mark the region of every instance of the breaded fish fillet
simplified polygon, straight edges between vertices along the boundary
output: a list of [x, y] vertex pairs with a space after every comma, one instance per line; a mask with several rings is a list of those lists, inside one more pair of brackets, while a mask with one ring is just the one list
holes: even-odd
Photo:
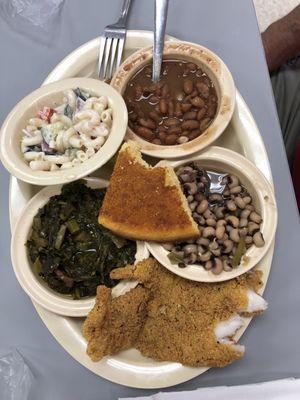
[[[115, 317], [123, 323], [117, 323], [107, 312], [105, 322], [106, 329], [94, 330], [92, 337], [93, 342], [85, 335], [88, 340], [88, 353], [93, 360], [99, 360], [104, 354], [112, 354], [112, 347], [104, 348], [102, 343], [114, 343], [113, 349], [117, 349], [133, 347], [139, 350], [145, 356], [158, 360], [179, 362], [185, 365], [194, 366], [215, 366], [222, 367], [242, 357], [244, 352], [244, 348], [235, 344], [231, 339], [234, 334], [243, 324], [243, 320], [239, 317], [238, 313], [256, 314], [266, 308], [266, 302], [254, 292], [260, 287], [261, 272], [253, 271], [230, 281], [213, 284], [188, 281], [171, 273], [161, 266], [154, 259], [150, 258], [132, 266], [116, 269], [111, 272], [111, 279], [130, 279], [139, 281], [139, 285], [124, 295], [115, 299], [106, 299], [103, 306], [107, 308], [108, 303], [118, 311]], [[90, 318], [95, 319], [94, 314], [103, 314], [97, 299], [96, 311], [92, 310], [85, 323], [85, 327], [89, 325]], [[132, 309], [132, 300], [137, 302], [135, 314]], [[128, 328], [119, 328], [124, 322]], [[102, 349], [99, 353], [97, 346], [97, 342]], [[117, 305], [120, 301], [122, 306]], [[101, 289], [97, 295], [101, 294]], [[125, 342], [125, 346], [120, 345]]]
[[123, 349], [134, 347], [146, 319], [147, 311], [147, 304], [149, 297], [149, 291], [140, 286], [113, 300], [111, 294], [111, 289], [104, 286], [98, 286], [97, 291], [96, 302], [88, 317], [84, 323], [82, 331], [83, 335], [88, 342], [87, 353], [93, 361], [98, 361], [106, 355], [114, 354]]

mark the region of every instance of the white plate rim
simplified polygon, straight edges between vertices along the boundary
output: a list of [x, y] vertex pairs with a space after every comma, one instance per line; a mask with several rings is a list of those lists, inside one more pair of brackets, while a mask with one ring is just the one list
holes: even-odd
[[[61, 329], [63, 325], [67, 326], [69, 322], [62, 317], [62, 324], [57, 324], [57, 318], [61, 318], [47, 311], [35, 303], [33, 303], [40, 317], [46, 326], [57, 341], [72, 357], [91, 371], [100, 376], [115, 383], [135, 388], [152, 389], [156, 389], [173, 386], [187, 381], [198, 376], [209, 369], [207, 368], [197, 368], [181, 367], [187, 369], [186, 374], [180, 378], [172, 377], [171, 381], [166, 384], [160, 380], [146, 383], [143, 379], [134, 381], [131, 376], [130, 382], [121, 378], [118, 373], [117, 378], [112, 376], [107, 369], [99, 373], [95, 367], [95, 363], [92, 363], [86, 355], [81, 357], [78, 353], [77, 344], [77, 340], [84, 340], [75, 336], [70, 342], [70, 336], [66, 338]], [[270, 165], [265, 147], [257, 126], [253, 117], [246, 103], [237, 90], [237, 107], [236, 112], [243, 115], [243, 120], [251, 130], [251, 136], [253, 143], [260, 147], [261, 157], [256, 157], [256, 153], [248, 155], [252, 160], [263, 172], [272, 185], [273, 182]], [[48, 76], [44, 82], [44, 84], [60, 79], [74, 75], [69, 73], [70, 67], [80, 59], [82, 55], [98, 48], [100, 39], [96, 38], [84, 44], [72, 52], [59, 63]], [[273, 241], [272, 245], [262, 261], [263, 267], [263, 286], [261, 287], [260, 294], [264, 292], [271, 266], [275, 242]], [[149, 31], [135, 30], [127, 32], [128, 38], [135, 38], [141, 40], [152, 40], [154, 34]], [[15, 186], [19, 184], [16, 178], [11, 177], [9, 188], [10, 206], [11, 204]], [[236, 334], [236, 339], [239, 339], [247, 328], [251, 320], [247, 317], [245, 326]], [[15, 217], [11, 205], [9, 210], [11, 227], [14, 225]], [[247, 158], [248, 150], [244, 149]], [[169, 37], [169, 41], [177, 39]]]

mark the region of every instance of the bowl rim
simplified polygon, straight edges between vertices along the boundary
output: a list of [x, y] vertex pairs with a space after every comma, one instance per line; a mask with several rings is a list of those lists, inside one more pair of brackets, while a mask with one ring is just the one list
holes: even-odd
[[263, 218], [263, 223], [262, 230], [264, 234], [265, 244], [263, 247], [259, 248], [252, 246], [247, 250], [246, 254], [249, 258], [248, 262], [244, 260], [241, 265], [229, 272], [224, 271], [219, 275], [214, 275], [211, 271], [207, 271], [202, 268], [198, 271], [199, 265], [190, 265], [185, 268], [180, 268], [175, 264], [171, 264], [167, 257], [168, 251], [164, 249], [160, 243], [146, 242], [146, 245], [150, 253], [165, 267], [172, 272], [184, 278], [195, 281], [216, 283], [217, 282], [226, 281], [237, 277], [247, 272], [257, 265], [267, 252], [271, 245], [275, 235], [276, 231], [278, 216], [275, 196], [271, 185], [260, 170], [252, 163], [247, 159], [234, 151], [216, 146], [212, 146], [206, 151], [192, 157], [182, 160], [171, 161], [169, 160], [163, 160], [156, 165], [170, 165], [175, 168], [191, 161], [200, 160], [208, 161], [212, 163], [217, 162], [224, 163], [234, 170], [238, 171], [237, 174], [244, 177], [251, 182], [259, 201]]
[[[44, 308], [50, 311], [60, 315], [72, 317], [83, 317], [87, 315], [94, 305], [95, 300], [95, 296], [90, 297], [78, 300], [74, 300], [67, 296], [61, 295], [52, 290], [38, 280], [32, 269], [32, 266], [29, 260], [25, 244], [32, 225], [33, 216], [35, 216], [39, 209], [45, 205], [49, 200], [49, 198], [61, 192], [62, 184], [45, 187], [34, 196], [30, 200], [24, 209], [18, 220], [12, 233], [11, 246], [11, 258], [14, 271], [18, 281], [22, 288], [32, 300]], [[108, 187], [109, 181], [100, 178], [89, 177], [83, 179], [89, 187], [96, 188]], [[142, 242], [137, 241], [136, 261], [141, 260], [147, 256], [146, 248]]]
[[[169, 159], [189, 156], [203, 149], [208, 146], [214, 141], [224, 132], [232, 117], [235, 108], [236, 100], [236, 91], [234, 81], [230, 71], [222, 59], [216, 54], [209, 49], [201, 45], [185, 41], [175, 41], [166, 41], [164, 48], [164, 56], [173, 56], [178, 59], [180, 55], [194, 58], [195, 62], [199, 64], [200, 60], [210, 72], [218, 83], [221, 93], [221, 99], [219, 98], [219, 104], [218, 111], [214, 119], [207, 129], [201, 135], [187, 143], [169, 146], [157, 145], [151, 143], [145, 140], [133, 132], [128, 125], [124, 140], [136, 140], [141, 146], [141, 152], [148, 155], [158, 158], [165, 158]], [[138, 50], [126, 59], [120, 66], [112, 78], [111, 85], [122, 94], [123, 94], [129, 79], [134, 75], [141, 65], [145, 64], [152, 59], [153, 51], [153, 45]]]
[[[64, 184], [81, 178], [90, 174], [102, 166], [114, 156], [120, 146], [125, 136], [128, 119], [128, 115], [126, 105], [121, 95], [110, 85], [97, 79], [87, 78], [68, 78], [42, 86], [30, 93], [17, 103], [8, 115], [2, 125], [0, 133], [0, 158], [4, 166], [11, 174], [25, 182], [36, 185], [49, 185]], [[22, 158], [22, 154], [15, 156], [13, 153], [12, 139], [18, 134], [17, 127], [24, 114], [39, 101], [43, 101], [44, 98], [61, 93], [65, 90], [77, 87], [83, 87], [99, 96], [103, 94], [107, 96], [112, 106], [117, 112], [113, 111], [114, 115], [112, 127], [109, 136], [100, 150], [92, 157], [78, 166], [63, 170], [49, 171], [32, 171], [24, 159], [22, 166], [16, 165], [15, 159]]]

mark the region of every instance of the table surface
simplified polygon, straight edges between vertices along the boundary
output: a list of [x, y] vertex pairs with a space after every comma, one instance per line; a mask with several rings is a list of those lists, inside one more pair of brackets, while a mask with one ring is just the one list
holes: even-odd
[[[279, 212], [279, 220], [273, 264], [265, 295], [270, 307], [264, 315], [255, 319], [240, 341], [246, 346], [245, 358], [221, 370], [214, 369], [195, 379], [172, 388], [172, 390], [190, 390], [203, 386], [242, 384], [293, 376], [300, 377], [299, 347], [300, 327], [299, 309], [300, 301], [299, 283], [300, 279], [298, 248], [300, 241], [299, 219], [277, 116], [252, 1], [220, 0], [201, 1], [195, 0], [172, 0], [170, 4], [167, 32], [176, 37], [202, 44], [219, 54], [230, 68], [238, 88], [248, 104], [256, 120], [266, 146], [272, 169]], [[111, 383], [93, 374], [71, 358], [55, 340], [43, 324], [27, 296], [20, 287], [12, 270], [9, 251], [10, 245], [10, 232], [8, 214], [8, 197], [9, 175], [0, 165], [0, 222], [3, 229], [0, 236], [1, 263], [0, 268], [0, 355], [8, 352], [10, 348], [17, 346], [36, 377], [30, 400], [52, 400], [109, 399], [150, 394], [154, 391], [131, 389]], [[78, 46], [99, 35], [105, 25], [115, 20], [123, 0], [90, 1], [73, 0], [66, 2], [62, 11], [60, 29], [54, 42], [49, 47], [36, 43], [26, 36], [18, 34], [1, 21], [0, 28], [0, 77], [0, 123], [14, 104], [39, 85], [60, 60]], [[134, 3], [131, 11], [129, 27], [133, 29], [152, 29], [154, 1], [140, 0]]]

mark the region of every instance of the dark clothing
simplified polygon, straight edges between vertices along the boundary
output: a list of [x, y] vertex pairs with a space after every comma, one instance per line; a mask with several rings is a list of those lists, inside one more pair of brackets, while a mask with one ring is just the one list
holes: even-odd
[[292, 175], [296, 195], [299, 209], [300, 209], [300, 55], [298, 57], [290, 61], [272, 74], [271, 79], [279, 118], [288, 160]]
[[272, 74], [271, 78], [277, 109], [282, 131], [290, 168], [292, 168], [295, 154], [295, 149], [297, 141], [300, 140], [300, 56], [296, 59], [294, 59], [280, 68]]

